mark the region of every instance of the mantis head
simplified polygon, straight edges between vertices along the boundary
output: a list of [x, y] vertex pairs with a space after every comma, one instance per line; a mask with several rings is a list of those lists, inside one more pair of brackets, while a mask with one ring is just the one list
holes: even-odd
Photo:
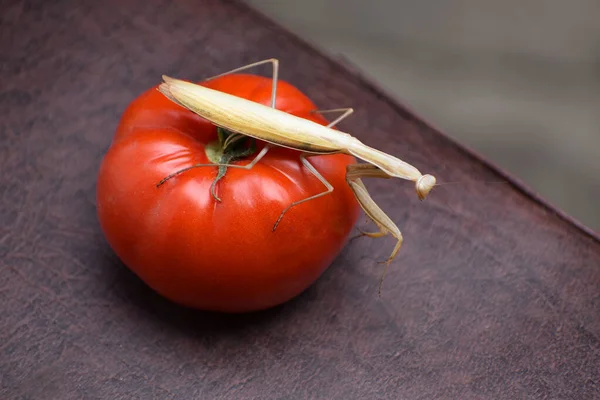
[[418, 196], [420, 200], [424, 200], [436, 184], [436, 179], [434, 176], [426, 174], [421, 176], [416, 182], [416, 191]]

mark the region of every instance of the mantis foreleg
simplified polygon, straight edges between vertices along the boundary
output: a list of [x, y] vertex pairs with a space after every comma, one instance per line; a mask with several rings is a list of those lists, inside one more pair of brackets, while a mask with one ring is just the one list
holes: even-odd
[[398, 228], [394, 223], [372, 199], [361, 179], [363, 177], [376, 177], [390, 179], [390, 176], [375, 166], [370, 164], [352, 164], [347, 167], [346, 179], [353, 191], [357, 200], [367, 216], [374, 222], [379, 229], [379, 232], [361, 232], [361, 234], [371, 237], [381, 237], [390, 234], [397, 239], [397, 243], [390, 256], [385, 262], [385, 269], [380, 281], [379, 292], [380, 294], [382, 284], [387, 272], [389, 264], [393, 261], [401, 247], [403, 240], [402, 234]]

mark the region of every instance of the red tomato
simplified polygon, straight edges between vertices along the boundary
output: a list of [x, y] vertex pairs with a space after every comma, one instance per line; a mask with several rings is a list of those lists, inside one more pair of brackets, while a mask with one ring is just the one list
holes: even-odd
[[[341, 251], [359, 215], [359, 206], [345, 180], [346, 165], [357, 161], [348, 155], [315, 155], [308, 159], [334, 187], [333, 193], [290, 208], [274, 232], [273, 227], [281, 212], [292, 203], [323, 191], [325, 186], [299, 162], [299, 152], [279, 147], [272, 148], [263, 159], [250, 170], [230, 168], [216, 186], [217, 201], [211, 196], [210, 187], [217, 173], [217, 167], [200, 167], [189, 170], [157, 187], [157, 183], [173, 172], [200, 163], [209, 163], [204, 147], [217, 139], [216, 126], [174, 103], [152, 88], [133, 101], [123, 115], [111, 145], [100, 167], [97, 185], [97, 208], [100, 224], [108, 242], [120, 259], [155, 291], [174, 302], [198, 309], [227, 312], [245, 312], [268, 308], [282, 303], [300, 294], [318, 278]], [[238, 74], [221, 77], [204, 84], [209, 87], [268, 105], [271, 91], [271, 80], [260, 76]], [[324, 124], [326, 120], [318, 114], [309, 114], [317, 106], [291, 84], [280, 81], [278, 85], [277, 109]], [[234, 163], [247, 164], [255, 157], [250, 156]], [[257, 141], [258, 150], [265, 143]]]

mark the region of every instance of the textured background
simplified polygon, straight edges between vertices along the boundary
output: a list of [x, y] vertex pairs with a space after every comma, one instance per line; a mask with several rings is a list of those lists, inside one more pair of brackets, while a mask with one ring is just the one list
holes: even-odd
[[2, 1], [0, 55], [3, 75], [0, 110], [0, 399], [190, 399], [293, 398], [504, 399], [527, 398], [593, 399], [599, 397], [600, 333], [600, 240], [559, 216], [515, 185], [473, 184], [456, 191], [437, 189], [426, 202], [418, 202], [411, 185], [396, 180], [367, 182], [376, 199], [405, 233], [405, 244], [386, 280], [382, 299], [376, 296], [381, 269], [375, 262], [387, 257], [394, 241], [361, 239], [350, 243], [320, 280], [297, 299], [270, 311], [240, 316], [223, 316], [178, 308], [153, 293], [121, 264], [107, 245], [98, 226], [94, 201], [96, 172], [123, 109], [136, 96], [159, 80], [162, 73], [196, 80], [255, 60], [276, 56], [282, 60], [282, 77], [294, 83], [325, 109], [347, 104], [349, 98], [358, 111], [341, 126], [375, 147], [383, 148], [448, 181], [497, 180], [503, 176], [372, 87], [368, 82], [318, 54], [309, 47], [232, 1], [23, 1]]
[[520, 178], [550, 201], [595, 230], [600, 231], [600, 25], [600, 2], [596, 0], [446, 0], [376, 0], [307, 0], [303, 1], [247, 0], [281, 23], [334, 54], [343, 55], [380, 83], [397, 98], [401, 99], [447, 133], [480, 152]]

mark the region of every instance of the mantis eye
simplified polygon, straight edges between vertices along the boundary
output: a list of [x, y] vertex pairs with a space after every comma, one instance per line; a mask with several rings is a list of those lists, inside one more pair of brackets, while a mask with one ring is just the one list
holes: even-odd
[[418, 196], [420, 200], [424, 200], [436, 184], [436, 177], [427, 174], [422, 176], [417, 180], [416, 185], [416, 191]]

